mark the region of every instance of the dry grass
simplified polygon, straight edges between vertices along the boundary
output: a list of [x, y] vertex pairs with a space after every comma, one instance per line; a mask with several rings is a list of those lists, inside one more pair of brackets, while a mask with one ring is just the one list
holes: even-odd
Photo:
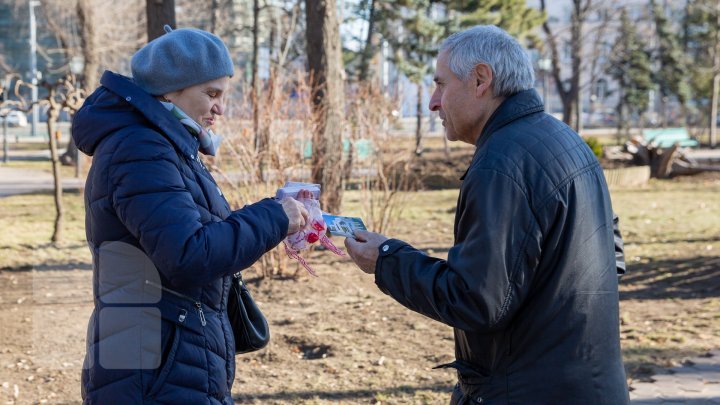
[[[307, 255], [321, 277], [259, 278], [258, 270], [250, 270], [246, 278], [269, 319], [273, 333], [272, 345], [259, 352], [238, 357], [238, 373], [234, 391], [238, 400], [249, 403], [446, 403], [455, 375], [430, 368], [453, 357], [451, 329], [404, 309], [375, 288], [372, 278], [360, 273], [349, 261], [318, 250]], [[720, 345], [720, 273], [716, 250], [720, 248], [720, 206], [716, 199], [720, 184], [714, 177], [703, 180], [654, 182], [645, 188], [612, 191], [614, 205], [621, 218], [626, 241], [629, 272], [621, 281], [622, 345], [630, 380], [641, 379], [653, 373], [657, 367], [672, 366]], [[16, 382], [28, 403], [51, 397], [51, 402], [75, 401], [79, 392], [79, 370], [59, 370], [62, 364], [77, 364], [83, 353], [83, 325], [89, 312], [90, 256], [84, 242], [82, 201], [80, 195], [65, 195], [68, 209], [67, 241], [56, 247], [48, 243], [52, 230], [51, 195], [33, 195], [0, 199], [0, 228], [10, 230], [0, 234], [0, 323], [4, 325], [1, 362], [11, 389]], [[452, 223], [457, 190], [438, 190], [408, 194], [410, 203], [403, 212], [394, 235], [440, 257], [452, 243]], [[35, 313], [27, 300], [20, 303], [21, 285], [38, 286], [38, 280], [53, 280], [41, 296], [45, 303]], [[22, 336], [31, 324], [48, 339], [54, 336], [73, 345], [41, 347], [34, 351]], [[362, 212], [361, 191], [347, 191], [343, 212], [355, 216]], [[63, 295], [52, 288], [82, 292], [85, 304], [50, 303], [51, 297]], [[38, 367], [38, 363], [50, 353], [59, 365]], [[32, 324], [38, 314], [52, 320], [52, 325]], [[45, 383], [38, 385], [26, 379], [31, 375]], [[0, 389], [0, 400], [12, 392]]]
[[720, 183], [717, 176], [703, 176], [672, 181], [652, 181], [648, 187], [634, 190], [614, 190], [612, 194], [615, 208], [621, 218], [621, 227], [625, 238], [628, 273], [621, 281], [621, 311], [622, 323], [621, 334], [626, 366], [631, 378], [643, 378], [654, 372], [656, 368], [679, 365], [686, 357], [701, 354], [710, 349], [720, 347], [720, 260], [717, 255], [720, 244], [720, 205], [717, 199]]

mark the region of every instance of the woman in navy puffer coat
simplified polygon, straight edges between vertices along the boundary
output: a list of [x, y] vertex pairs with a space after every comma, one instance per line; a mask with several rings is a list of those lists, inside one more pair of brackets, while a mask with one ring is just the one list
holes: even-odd
[[80, 150], [94, 157], [85, 190], [87, 240], [93, 256], [95, 308], [88, 325], [87, 350], [82, 378], [82, 393], [85, 404], [129, 404], [152, 403], [185, 404], [232, 404], [231, 388], [234, 377], [234, 340], [226, 309], [231, 275], [247, 267], [286, 236], [303, 226], [307, 213], [296, 200], [277, 201], [266, 199], [233, 212], [197, 153], [214, 154], [218, 138], [208, 129], [223, 111], [224, 97], [233, 68], [227, 49], [217, 36], [195, 29], [170, 30], [166, 33], [137, 52], [132, 59], [133, 80], [108, 71], [101, 78], [101, 86], [90, 96], [73, 121], [73, 136]]

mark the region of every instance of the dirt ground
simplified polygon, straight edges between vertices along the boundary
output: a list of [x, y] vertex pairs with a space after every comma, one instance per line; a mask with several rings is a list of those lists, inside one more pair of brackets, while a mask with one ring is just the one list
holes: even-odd
[[[308, 256], [320, 277], [313, 278], [293, 267], [282, 276], [263, 278], [254, 269], [244, 276], [271, 325], [272, 339], [267, 349], [237, 357], [237, 375], [233, 390], [237, 402], [256, 404], [445, 404], [456, 376], [449, 370], [432, 370], [433, 366], [453, 359], [452, 329], [404, 309], [377, 289], [372, 278], [360, 272], [345, 258], [336, 257], [326, 251], [315, 251]], [[612, 191], [614, 205], [622, 220], [629, 272], [621, 281], [622, 344], [629, 381], [647, 378], [657, 368], [679, 364], [686, 358], [720, 346], [720, 259], [716, 256], [720, 245], [720, 176], [703, 176], [652, 183], [643, 188]], [[55, 404], [80, 403], [79, 377], [84, 353], [85, 331], [92, 304], [90, 256], [84, 241], [82, 201], [79, 195], [66, 195], [67, 210], [66, 241], [56, 246], [48, 244], [52, 220], [50, 195], [10, 197], [0, 200], [0, 229], [7, 230], [0, 238], [0, 402], [11, 404], [50, 403]], [[443, 257], [452, 241], [453, 212], [458, 190], [438, 190], [409, 195], [402, 217], [392, 235], [408, 241], [432, 255]], [[347, 192], [345, 214], [358, 214], [359, 192]]]

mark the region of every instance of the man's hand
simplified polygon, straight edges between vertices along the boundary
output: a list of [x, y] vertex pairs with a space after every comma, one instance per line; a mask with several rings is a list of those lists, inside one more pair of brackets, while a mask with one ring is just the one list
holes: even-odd
[[383, 235], [376, 233], [360, 230], [354, 230], [355, 238], [346, 238], [344, 244], [350, 256], [357, 266], [363, 271], [369, 274], [374, 274], [380, 245], [389, 239]]
[[309, 215], [307, 210], [302, 203], [293, 198], [287, 197], [280, 201], [284, 211], [289, 220], [288, 235], [296, 232], [302, 229], [305, 225]]

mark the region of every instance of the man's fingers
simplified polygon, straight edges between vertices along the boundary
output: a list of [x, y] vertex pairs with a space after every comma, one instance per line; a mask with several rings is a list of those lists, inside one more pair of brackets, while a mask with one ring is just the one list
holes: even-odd
[[372, 232], [357, 229], [353, 231], [354, 238], [359, 241], [364, 242], [368, 241], [370, 236], [372, 235]]
[[348, 250], [355, 250], [360, 246], [358, 246], [361, 242], [353, 238], [345, 238], [344, 244]]

